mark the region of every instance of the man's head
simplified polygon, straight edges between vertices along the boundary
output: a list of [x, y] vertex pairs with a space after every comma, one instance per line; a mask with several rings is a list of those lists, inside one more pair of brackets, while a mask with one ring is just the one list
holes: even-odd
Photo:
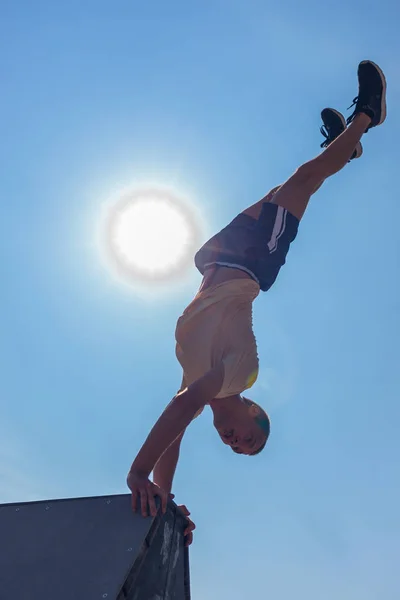
[[270, 421], [268, 415], [259, 405], [252, 401], [239, 395], [226, 398], [213, 400], [210, 404], [214, 414], [214, 425], [222, 441], [231, 447], [233, 451], [239, 454], [254, 455], [259, 453], [264, 448], [269, 436], [270, 428]]

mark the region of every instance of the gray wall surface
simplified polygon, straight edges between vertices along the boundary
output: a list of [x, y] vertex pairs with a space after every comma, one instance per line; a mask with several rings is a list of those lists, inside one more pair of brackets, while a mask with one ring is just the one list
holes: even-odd
[[0, 505], [0, 600], [190, 600], [188, 554], [184, 546], [183, 533], [186, 521], [173, 502], [169, 503], [167, 514], [154, 518], [144, 518], [132, 512], [130, 494], [104, 497], [95, 497]]

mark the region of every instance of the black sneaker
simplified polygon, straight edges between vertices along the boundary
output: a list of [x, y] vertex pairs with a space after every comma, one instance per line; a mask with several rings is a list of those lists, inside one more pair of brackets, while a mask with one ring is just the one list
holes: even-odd
[[[321, 112], [321, 116], [323, 123], [323, 125], [320, 130], [325, 139], [321, 144], [321, 148], [327, 148], [339, 135], [345, 131], [346, 127], [346, 121], [343, 115], [337, 110], [330, 108], [326, 108]], [[358, 158], [362, 155], [363, 151], [361, 143], [358, 142], [353, 154], [350, 159], [350, 160]]]
[[371, 61], [362, 61], [359, 65], [358, 69], [359, 91], [358, 95], [354, 100], [350, 108], [355, 107], [353, 114], [347, 120], [347, 124], [351, 123], [357, 114], [364, 113], [371, 117], [372, 121], [366, 131], [383, 123], [386, 117], [386, 82], [385, 77], [382, 71], [376, 64]]

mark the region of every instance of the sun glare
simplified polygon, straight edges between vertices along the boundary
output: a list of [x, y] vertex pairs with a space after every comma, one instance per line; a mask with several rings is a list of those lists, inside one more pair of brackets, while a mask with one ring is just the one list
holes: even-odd
[[196, 231], [194, 220], [184, 206], [166, 193], [142, 193], [125, 198], [114, 206], [110, 214], [108, 226], [108, 246], [113, 259], [120, 269], [139, 279], [164, 279], [173, 273], [179, 271], [188, 260], [193, 250]]

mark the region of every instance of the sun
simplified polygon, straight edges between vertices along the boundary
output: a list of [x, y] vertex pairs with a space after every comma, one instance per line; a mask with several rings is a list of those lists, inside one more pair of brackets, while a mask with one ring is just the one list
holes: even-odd
[[121, 272], [136, 279], [158, 280], [167, 278], [182, 271], [193, 256], [197, 237], [197, 229], [194, 218], [187, 206], [183, 202], [166, 191], [158, 190], [141, 190], [143, 191], [130, 192], [113, 205], [109, 213], [107, 228], [107, 245], [110, 256]]
[[187, 221], [179, 209], [163, 199], [154, 198], [138, 200], [117, 213], [114, 228], [114, 244], [119, 255], [135, 269], [154, 273], [160, 271], [167, 271], [181, 259], [188, 244], [190, 233]]

